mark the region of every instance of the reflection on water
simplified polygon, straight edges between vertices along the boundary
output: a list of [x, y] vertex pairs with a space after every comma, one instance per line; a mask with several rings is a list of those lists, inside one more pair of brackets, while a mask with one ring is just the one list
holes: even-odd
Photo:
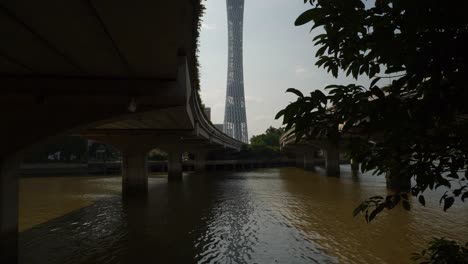
[[34, 177], [21, 179], [20, 184], [19, 228], [20, 232], [33, 226], [47, 221], [78, 209], [92, 204], [99, 199], [118, 196], [121, 192], [121, 184], [120, 177], [74, 177], [69, 176], [65, 177]]
[[428, 207], [424, 208], [413, 201], [413, 211], [407, 212], [399, 208], [383, 213], [371, 224], [366, 224], [362, 218], [352, 218], [351, 212], [360, 201], [370, 196], [386, 192], [384, 178], [364, 175], [358, 179], [351, 177], [349, 171], [345, 171], [340, 179], [292, 168], [268, 169], [246, 172], [218, 172], [204, 175], [200, 174], [185, 175], [183, 183], [169, 183], [162, 177], [151, 177], [148, 198], [123, 202], [120, 196], [120, 177], [80, 177], [26, 178], [21, 180], [20, 211], [20, 224], [23, 231], [20, 235], [20, 262], [25, 263], [138, 263], [143, 262], [178, 263], [408, 263], [409, 253], [420, 250], [431, 236], [443, 236], [461, 241], [468, 237], [468, 205], [458, 204], [447, 213], [443, 212], [437, 202], [439, 194], [426, 195]]

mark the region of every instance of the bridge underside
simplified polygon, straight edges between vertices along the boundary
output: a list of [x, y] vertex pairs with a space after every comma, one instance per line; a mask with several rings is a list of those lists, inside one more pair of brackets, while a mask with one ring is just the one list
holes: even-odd
[[[86, 1], [76, 0], [66, 1], [46, 0], [42, 1], [22, 0], [9, 0], [0, 2], [0, 29], [3, 35], [0, 44], [0, 116], [7, 128], [0, 131], [0, 137], [9, 139], [0, 151], [0, 157], [6, 157], [39, 141], [54, 135], [101, 126], [110, 122], [118, 124], [117, 120], [126, 119], [127, 125], [133, 117], [134, 111], [129, 111], [132, 102], [136, 104], [136, 118], [144, 118], [145, 114], [157, 109], [164, 118], [151, 117], [157, 127], [169, 128], [190, 128], [189, 119], [180, 116], [191, 94], [186, 88], [194, 85], [181, 82], [190, 80], [195, 64], [196, 32], [199, 8], [197, 1], [99, 0]], [[182, 81], [180, 75], [181, 55], [186, 56], [190, 73]], [[164, 124], [172, 121], [176, 124]]]
[[170, 160], [169, 175], [175, 179], [181, 177], [180, 154], [184, 151], [194, 152], [198, 163], [197, 168], [203, 169], [205, 153], [214, 148], [240, 149], [240, 142], [233, 141], [218, 131], [204, 118], [192, 87], [197, 87], [196, 63], [195, 59], [197, 27], [201, 10], [200, 1], [186, 0], [175, 1], [125, 0], [77, 0], [61, 1], [5, 0], [0, 3], [0, 29], [2, 36], [0, 43], [0, 117], [4, 125], [0, 131], [0, 137], [4, 139], [0, 154], [0, 263], [16, 263], [16, 245], [18, 217], [18, 168], [22, 152], [35, 145], [62, 134], [79, 134], [113, 144], [123, 152], [123, 189], [128, 193], [142, 193], [146, 191], [147, 180], [146, 167], [146, 154], [149, 149], [159, 147], [168, 151]]
[[[285, 135], [281, 140], [281, 148], [283, 152], [296, 156], [296, 166], [301, 167], [307, 170], [313, 170], [317, 166], [322, 163], [324, 164], [327, 176], [340, 176], [340, 164], [345, 156], [341, 154], [345, 152], [344, 146], [346, 145], [343, 138], [338, 144], [331, 143], [326, 140], [313, 140], [296, 142], [294, 137], [290, 135]], [[386, 173], [387, 187], [394, 190], [407, 190], [412, 186], [409, 180], [398, 175], [393, 175], [390, 173]], [[347, 159], [346, 162], [349, 162], [353, 176], [357, 176], [359, 173], [359, 163], [355, 161]], [[320, 151], [323, 153], [322, 157], [316, 154]]]
[[315, 166], [321, 165], [323, 164], [326, 170], [326, 174], [329, 176], [340, 176], [340, 150], [338, 146], [334, 146], [325, 142], [299, 143], [294, 142], [290, 142], [282, 146], [282, 151], [294, 155], [296, 158], [296, 166], [301, 167], [307, 170], [314, 170]]

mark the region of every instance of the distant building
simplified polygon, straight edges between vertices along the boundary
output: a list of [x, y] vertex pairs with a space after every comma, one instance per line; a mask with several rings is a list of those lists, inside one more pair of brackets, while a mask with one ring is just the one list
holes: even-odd
[[224, 124], [224, 133], [234, 138], [243, 142], [248, 143], [247, 125], [245, 103], [243, 73], [243, 28], [244, 0], [226, 0], [227, 6], [228, 32], [228, 60], [227, 83]]
[[224, 125], [222, 124], [214, 124], [214, 125], [218, 130], [223, 131], [223, 129]]
[[205, 107], [204, 110], [205, 115], [207, 119], [211, 121], [211, 108], [209, 107]]

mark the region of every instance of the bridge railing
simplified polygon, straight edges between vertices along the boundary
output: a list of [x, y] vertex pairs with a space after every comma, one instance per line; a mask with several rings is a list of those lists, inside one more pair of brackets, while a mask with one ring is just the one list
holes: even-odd
[[[229, 136], [218, 130], [206, 117], [201, 107], [201, 103], [196, 93], [198, 92], [194, 89], [191, 89], [191, 95], [188, 103], [189, 103], [191, 111], [192, 112], [195, 125], [195, 131], [198, 135], [205, 136], [209, 140], [230, 148], [233, 148], [239, 151], [245, 143], [244, 143]], [[182, 63], [183, 68], [179, 70], [185, 71], [185, 76], [189, 77], [188, 72], [188, 63], [185, 58]], [[188, 85], [190, 85], [190, 80], [186, 80]]]
[[193, 103], [191, 104], [193, 108], [194, 115], [196, 124], [195, 125], [197, 131], [206, 131], [208, 135], [210, 140], [216, 140], [228, 147], [232, 147], [236, 149], [241, 150], [240, 149], [244, 143], [233, 138], [227, 135], [220, 131], [207, 119], [202, 110], [200, 106], [201, 105], [196, 95], [192, 94], [192, 99]]
[[280, 137], [280, 146], [281, 148], [285, 146], [286, 144], [295, 143], [296, 139], [295, 134], [293, 128], [291, 128], [283, 133]]

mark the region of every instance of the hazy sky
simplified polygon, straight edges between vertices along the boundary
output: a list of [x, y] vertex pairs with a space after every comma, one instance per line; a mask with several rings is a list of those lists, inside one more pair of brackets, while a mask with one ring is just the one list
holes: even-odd
[[[302, 12], [308, 9], [311, 5], [305, 5], [303, 0], [245, 0], [244, 15], [244, 79], [248, 129], [249, 137], [263, 133], [271, 125], [278, 127], [282, 123], [273, 117], [290, 102], [295, 100], [295, 96], [285, 93], [286, 88], [293, 87], [307, 93], [315, 89], [320, 89], [330, 84], [349, 82], [353, 79], [342, 79], [336, 80], [322, 69], [315, 66], [316, 60], [314, 56], [317, 49], [312, 45], [312, 39], [316, 32], [310, 34], [310, 25], [295, 27], [293, 22]], [[208, 0], [204, 1], [206, 10], [203, 20], [200, 42], [201, 84], [201, 93], [204, 104], [212, 108], [212, 123], [223, 123], [226, 86], [227, 64], [227, 33], [226, 0]]]

